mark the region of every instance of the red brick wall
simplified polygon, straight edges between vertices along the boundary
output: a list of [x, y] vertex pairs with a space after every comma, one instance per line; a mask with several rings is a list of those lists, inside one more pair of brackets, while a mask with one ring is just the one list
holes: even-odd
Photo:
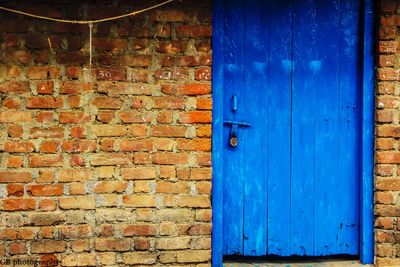
[[379, 5], [378, 24], [379, 38], [378, 50], [379, 56], [377, 61], [378, 67], [377, 75], [376, 102], [376, 153], [375, 184], [376, 188], [375, 199], [375, 213], [376, 217], [375, 224], [375, 237], [376, 243], [375, 247], [376, 261], [379, 266], [400, 266], [400, 172], [400, 157], [399, 146], [400, 128], [399, 124], [400, 82], [400, 42], [400, 5], [398, 0], [380, 0]]
[[[145, 265], [168, 264], [175, 266], [208, 266], [211, 255], [211, 213], [210, 204], [211, 182], [211, 71], [211, 1], [198, 1], [186, 0], [131, 18], [95, 25], [93, 36], [93, 69], [89, 68], [89, 34], [87, 26], [62, 24], [32, 19], [4, 12], [0, 12], [0, 147], [1, 151], [0, 172], [0, 258], [58, 259], [62, 266], [79, 266], [141, 264]], [[103, 18], [140, 8], [139, 4], [148, 6], [157, 1], [58, 1], [7, 1], [5, 5], [39, 14], [63, 18]]]

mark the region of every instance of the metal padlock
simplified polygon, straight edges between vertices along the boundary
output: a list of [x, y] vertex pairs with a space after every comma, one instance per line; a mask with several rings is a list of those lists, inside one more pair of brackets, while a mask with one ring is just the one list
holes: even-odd
[[229, 142], [232, 147], [236, 147], [238, 144], [238, 140], [235, 134], [231, 134], [231, 136]]

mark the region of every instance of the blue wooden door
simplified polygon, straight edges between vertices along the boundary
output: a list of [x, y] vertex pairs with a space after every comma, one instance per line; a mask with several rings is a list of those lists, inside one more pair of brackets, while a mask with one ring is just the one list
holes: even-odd
[[344, 254], [359, 255], [359, 209], [361, 88], [359, 26], [359, 1], [355, 0], [224, 0], [224, 30], [223, 51], [223, 70], [224, 97], [223, 110], [224, 126], [223, 179], [223, 255], [297, 255], [318, 256]]

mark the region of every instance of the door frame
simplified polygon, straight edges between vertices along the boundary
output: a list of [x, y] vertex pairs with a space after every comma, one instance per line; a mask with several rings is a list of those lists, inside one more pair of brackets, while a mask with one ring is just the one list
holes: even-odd
[[[374, 261], [374, 219], [373, 214], [374, 176], [374, 70], [375, 31], [374, 28], [375, 21], [374, 16], [375, 10], [373, 0], [361, 0], [361, 23], [360, 27], [361, 31], [362, 49], [361, 48], [362, 58], [362, 111], [361, 126], [362, 136], [361, 140], [360, 189], [360, 258], [362, 264], [372, 264]], [[223, 0], [212, 0], [213, 9], [212, 14], [213, 34], [212, 49], [213, 53], [212, 80], [213, 109], [212, 138], [212, 166], [213, 170], [212, 183], [212, 266], [217, 267], [221, 267], [223, 258], [223, 139], [223, 87], [224, 83], [223, 74], [223, 51], [224, 53], [223, 40], [224, 33], [223, 31], [224, 15]]]

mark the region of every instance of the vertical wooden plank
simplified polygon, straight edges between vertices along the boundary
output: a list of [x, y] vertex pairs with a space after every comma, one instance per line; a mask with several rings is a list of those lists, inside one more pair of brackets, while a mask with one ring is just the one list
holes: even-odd
[[213, 169], [212, 192], [212, 210], [213, 214], [212, 219], [213, 226], [212, 231], [212, 266], [218, 267], [222, 267], [223, 255], [223, 185], [223, 86], [224, 82], [223, 75], [223, 67], [224, 63], [223, 54], [223, 20], [224, 22], [223, 13], [224, 5], [223, 0], [214, 0], [213, 5], [213, 63], [212, 74], [213, 98], [213, 123], [212, 128], [213, 132], [212, 137], [212, 165]]
[[364, 17], [363, 42], [363, 85], [362, 108], [362, 169], [361, 198], [361, 241], [360, 245], [361, 249], [361, 261], [366, 264], [373, 263], [374, 257], [373, 220], [373, 173], [374, 151], [373, 139], [374, 121], [374, 0], [364, 0], [364, 8], [363, 13]]
[[315, 139], [315, 151], [314, 222], [314, 256], [319, 256], [332, 255], [336, 254], [336, 239], [340, 224], [339, 218], [342, 212], [338, 204], [338, 198], [346, 198], [349, 196], [340, 194], [342, 188], [347, 186], [348, 182], [344, 178], [338, 174], [339, 155], [339, 137], [338, 116], [339, 110], [338, 106], [339, 100], [339, 49], [340, 5], [339, 0], [325, 1], [327, 0], [317, 0], [316, 10], [317, 28], [316, 32], [317, 36], [316, 48], [314, 53], [315, 59], [308, 63], [309, 71], [314, 74], [315, 80], [314, 86], [312, 89], [315, 93]]
[[241, 114], [246, 122], [250, 123], [251, 127], [241, 130], [241, 134], [245, 135], [245, 140], [243, 144], [238, 145], [243, 146], [245, 155], [244, 159], [245, 163], [244, 168], [244, 255], [258, 256], [262, 255], [266, 255], [267, 237], [267, 185], [266, 168], [267, 166], [265, 149], [268, 137], [267, 123], [268, 85], [268, 46], [267, 41], [269, 40], [268, 23], [269, 16], [268, 7], [268, 1], [255, 0], [253, 1], [245, 1], [245, 62], [244, 66], [245, 80], [244, 96], [245, 110]]
[[314, 171], [315, 157], [315, 108], [315, 78], [314, 73], [310, 71], [309, 67], [312, 62], [316, 60], [315, 56], [316, 48], [316, 31], [317, 27], [316, 16], [316, 4], [315, 0], [304, 0], [306, 1], [294, 0], [294, 21], [293, 25], [294, 59], [293, 84], [292, 95], [292, 163], [291, 194], [291, 254], [296, 255], [313, 255], [313, 245], [314, 235], [313, 231], [314, 205], [314, 181], [315, 175]]
[[290, 255], [290, 211], [291, 147], [291, 101], [293, 57], [292, 52], [293, 31], [292, 10], [292, 1], [271, 0], [270, 3], [270, 12], [265, 15], [269, 17], [269, 44], [269, 74], [268, 129], [268, 145], [267, 149], [268, 163], [268, 254], [273, 255], [287, 256]]
[[340, 58], [340, 91], [339, 136], [339, 153], [340, 157], [338, 178], [340, 178], [341, 185], [338, 189], [337, 194], [344, 197], [337, 198], [336, 204], [340, 212], [338, 214], [340, 225], [337, 231], [337, 254], [343, 254], [358, 255], [359, 251], [359, 207], [360, 167], [361, 107], [361, 88], [360, 79], [361, 75], [360, 62], [359, 9], [360, 11], [359, 1], [351, 0], [342, 0], [341, 7]]
[[[224, 175], [224, 181], [223, 200], [224, 210], [223, 217], [224, 255], [243, 254], [243, 205], [244, 183], [244, 170], [243, 166], [244, 148], [243, 143], [245, 142], [243, 130], [239, 128], [238, 135], [238, 139], [239, 145], [234, 148], [230, 147], [229, 142], [230, 129], [229, 125], [225, 125], [223, 132], [223, 142], [224, 150], [223, 161], [224, 167], [223, 171]], [[244, 63], [244, 11], [243, 0], [236, 0], [232, 1], [225, 1], [224, 37], [224, 119], [229, 120], [237, 120], [241, 114], [246, 112], [243, 99], [244, 81], [243, 67]], [[232, 111], [232, 96], [236, 96], [238, 100], [238, 111]]]

